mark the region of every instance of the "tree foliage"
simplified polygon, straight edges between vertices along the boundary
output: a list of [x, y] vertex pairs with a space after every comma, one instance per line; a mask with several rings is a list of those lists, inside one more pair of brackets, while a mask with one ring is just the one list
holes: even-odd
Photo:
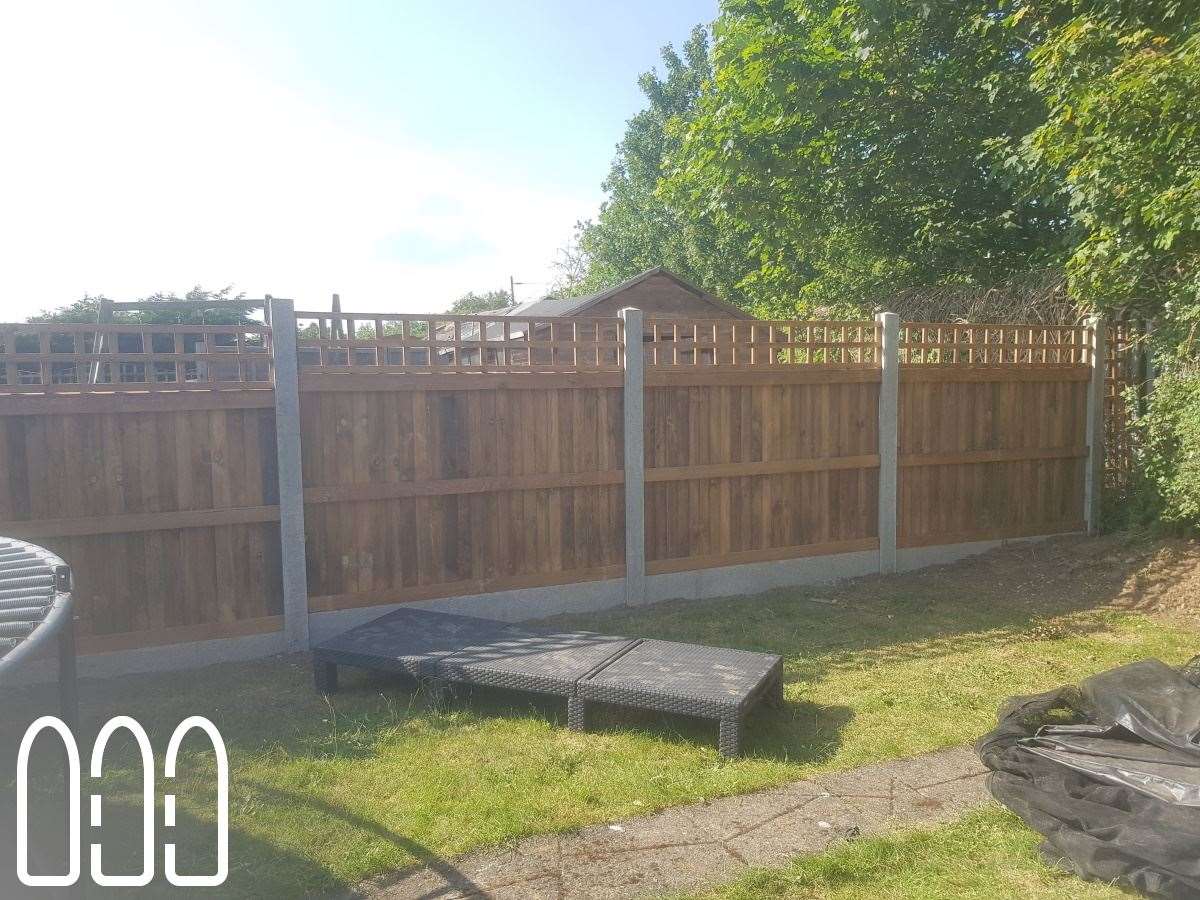
[[721, 228], [736, 230], [748, 239], [760, 265], [741, 282], [745, 292], [777, 314], [802, 314], [816, 306], [855, 308], [864, 297], [917, 285], [960, 282], [988, 284], [1044, 264], [1060, 251], [1069, 226], [1064, 204], [1037, 191], [1037, 177], [1005, 164], [993, 148], [994, 139], [1028, 132], [1044, 118], [1045, 103], [1031, 84], [1023, 30], [1002, 27], [1006, 9], [990, 0], [799, 0], [727, 0], [715, 29], [715, 78], [684, 138], [664, 189], [682, 209], [713, 217]]
[[638, 83], [649, 104], [629, 121], [609, 174], [602, 185], [608, 196], [596, 220], [580, 223], [574, 241], [587, 259], [587, 274], [573, 285], [572, 293], [583, 294], [608, 287], [661, 264], [687, 279], [704, 285], [710, 290], [735, 299], [740, 296], [736, 285], [752, 265], [737, 233], [720, 229], [709, 214], [679, 207], [657, 190], [666, 164], [681, 147], [681, 136], [694, 115], [705, 85], [712, 75], [707, 32], [698, 25], [678, 52], [669, 44], [661, 50], [665, 74], [650, 71], [641, 75]]
[[865, 312], [882, 297], [940, 285], [983, 289], [1045, 271], [1066, 270], [1074, 303], [1103, 311], [1127, 310], [1169, 318], [1177, 343], [1196, 326], [1198, 202], [1200, 191], [1196, 4], [1123, 0], [723, 0], [710, 55], [699, 29], [679, 53], [664, 49], [665, 76], [641, 76], [649, 106], [630, 121], [605, 187], [609, 197], [596, 222], [585, 223], [579, 239], [590, 260], [584, 290], [610, 284], [652, 265], [663, 264], [760, 313]]
[[1107, 2], [1072, 3], [1062, 18], [1051, 17], [1040, 4], [1028, 3], [1016, 12], [1040, 26], [1039, 39], [1031, 53], [1033, 86], [1048, 100], [1047, 118], [1021, 142], [1012, 163], [1040, 173], [1066, 202], [1079, 232], [1065, 263], [1072, 294], [1109, 317], [1127, 312], [1154, 321], [1154, 352], [1163, 371], [1151, 392], [1145, 414], [1134, 423], [1138, 439], [1132, 511], [1139, 521], [1200, 527], [1200, 377], [1197, 369], [1200, 304], [1200, 9], [1195, 4]]
[[449, 315], [468, 315], [496, 311], [501, 311], [514, 305], [512, 297], [509, 291], [500, 289], [483, 292], [482, 294], [471, 291], [463, 295], [453, 302], [447, 311]]
[[[253, 321], [244, 292], [235, 294], [231, 285], [217, 290], [208, 290], [197, 285], [182, 295], [160, 292], [140, 299], [141, 302], [153, 302], [162, 306], [147, 310], [115, 311], [111, 322], [119, 324], [245, 324]], [[86, 295], [78, 301], [52, 310], [45, 310], [29, 318], [28, 322], [47, 322], [92, 324], [96, 322], [100, 303], [108, 299], [102, 295]], [[212, 302], [213, 307], [184, 309], [171, 305], [181, 301], [200, 303]]]
[[549, 296], [561, 298], [580, 296], [589, 292], [586, 287], [592, 265], [590, 256], [582, 244], [582, 234], [589, 227], [589, 223], [581, 221], [576, 223], [575, 232], [566, 245], [558, 250], [551, 266], [555, 274], [549, 288]]
[[1022, 141], [1018, 163], [1042, 174], [1067, 204], [1079, 232], [1066, 263], [1072, 292], [1096, 309], [1111, 313], [1124, 311], [1158, 320], [1160, 342], [1174, 352], [1195, 354], [1195, 331], [1200, 322], [1200, 8], [1174, 3], [1091, 2], [1078, 4], [1072, 17], [1057, 23], [1034, 3], [1021, 7], [1016, 15], [1039, 20], [1041, 38], [1030, 55], [1034, 65], [1032, 83], [1048, 102], [1047, 118]]
[[1135, 426], [1139, 441], [1139, 464], [1135, 473], [1135, 490], [1133, 508], [1134, 521], [1143, 524], [1163, 522], [1175, 526], [1200, 526], [1200, 369], [1193, 366], [1174, 366], [1157, 379], [1147, 414], [1138, 419]]

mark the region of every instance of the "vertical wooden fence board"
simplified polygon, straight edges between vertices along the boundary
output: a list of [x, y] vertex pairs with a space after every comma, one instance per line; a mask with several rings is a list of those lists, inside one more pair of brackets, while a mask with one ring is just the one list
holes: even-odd
[[[31, 540], [49, 547], [71, 563], [75, 578], [80, 635], [85, 644], [131, 635], [125, 645], [161, 642], [172, 628], [204, 625], [212, 636], [238, 632], [238, 623], [280, 615], [278, 524], [269, 520], [276, 501], [263, 477], [263, 440], [262, 418], [270, 409], [238, 407], [228, 399], [217, 408], [195, 410], [139, 409], [140, 399], [130, 396], [122, 412], [54, 412], [55, 405], [72, 403], [70, 397], [46, 397], [48, 413], [0, 416], [0, 475], [0, 530], [20, 535], [30, 528]], [[175, 527], [173, 514], [248, 508], [266, 508], [257, 522]], [[163, 524], [139, 521], [135, 530], [121, 531], [122, 520], [157, 513]], [[17, 405], [30, 401], [20, 396], [5, 401]]]
[[[611, 416], [620, 414], [620, 390], [613, 387], [562, 387], [549, 380], [544, 387], [424, 388], [419, 374], [394, 390], [340, 390], [335, 375], [309, 385], [301, 394], [311, 608], [327, 610], [483, 592], [489, 590], [620, 576], [623, 562], [623, 507], [620, 502], [621, 433]], [[571, 484], [572, 477], [599, 473], [608, 483]]]
[[[1079, 530], [1082, 520], [1083, 423], [1086, 383], [1077, 379], [1060, 381], [1050, 372], [1044, 380], [1007, 380], [998, 375], [992, 380], [962, 380], [947, 371], [945, 380], [908, 377], [909, 369], [902, 369], [899, 438], [900, 470], [899, 511], [899, 545], [913, 547]], [[1002, 458], [974, 462], [969, 457], [997, 450]]]
[[[727, 383], [715, 372], [712, 384], [660, 384], [648, 387], [645, 419], [647, 472], [647, 558], [650, 571], [674, 571], [804, 555], [806, 549], [866, 549], [877, 536], [877, 384], [869, 381], [839, 381], [836, 374], [810, 381], [751, 384]], [[841, 457], [867, 458], [850, 468], [842, 468]]]

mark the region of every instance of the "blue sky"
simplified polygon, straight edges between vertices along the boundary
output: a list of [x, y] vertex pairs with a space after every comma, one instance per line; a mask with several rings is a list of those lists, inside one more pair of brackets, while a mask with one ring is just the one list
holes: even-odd
[[262, 2], [100, 3], [23, 4], [0, 37], [0, 78], [23, 87], [3, 101], [12, 139], [0, 145], [0, 189], [6, 199], [0, 233], [9, 260], [0, 268], [6, 320], [92, 292], [119, 298], [231, 282], [250, 294], [294, 295], [302, 306], [325, 307], [331, 291], [340, 291], [345, 308], [408, 311], [442, 309], [459, 293], [501, 287], [513, 273], [536, 295], [575, 219], [592, 215], [624, 122], [642, 106], [636, 75], [657, 64], [662, 44], [683, 42], [692, 26], [716, 16], [716, 0], [585, 2]]

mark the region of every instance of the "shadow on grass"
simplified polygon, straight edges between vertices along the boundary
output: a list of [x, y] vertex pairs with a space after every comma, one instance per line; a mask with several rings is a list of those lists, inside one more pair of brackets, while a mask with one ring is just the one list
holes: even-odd
[[[804, 701], [791, 701], [778, 710], [759, 703], [748, 713], [743, 740], [743, 756], [817, 764], [833, 756], [838, 749], [840, 731], [853, 719], [853, 710], [841, 705], [826, 706]], [[669, 742], [682, 742], [715, 748], [718, 725], [712, 720], [595, 702], [589, 713], [589, 732], [638, 731]], [[566, 728], [565, 702], [563, 698], [478, 685], [455, 685], [443, 711], [464, 714], [477, 721], [503, 717], [538, 717], [557, 727]], [[348, 670], [340, 677], [339, 690], [330, 700], [335, 705], [345, 701], [354, 704], [379, 696], [420, 697], [421, 692], [412, 679], [394, 675]], [[426, 728], [448, 730], [462, 727], [462, 720], [432, 714], [424, 723]], [[344, 757], [361, 751], [345, 746], [336, 752]]]
[[[216, 825], [178, 809], [175, 828], [164, 829], [161, 807], [156, 813], [155, 876], [150, 884], [137, 888], [100, 888], [90, 878], [90, 843], [98, 840], [102, 847], [105, 874], [132, 874], [142, 870], [140, 839], [142, 828], [140, 804], [104, 799], [102, 829], [88, 828], [88, 785], [83, 785], [82, 804], [81, 881], [69, 888], [26, 887], [20, 884], [16, 873], [15, 808], [11, 794], [0, 802], [0, 896], [8, 900], [81, 900], [124, 896], [177, 898], [182, 897], [241, 898], [296, 897], [298, 884], [322, 890], [337, 888], [338, 882], [328, 870], [311, 860], [232, 827], [230, 833], [230, 874], [224, 885], [213, 888], [181, 888], [170, 885], [165, 878], [163, 846], [166, 842], [176, 843], [177, 867], [181, 874], [207, 874], [215, 871]], [[66, 871], [66, 812], [61, 792], [31, 794], [30, 835], [30, 868], [33, 874], [60, 874]]]
[[[372, 835], [390, 844], [401, 848], [418, 862], [396, 873], [395, 878], [399, 878], [405, 873], [419, 867], [425, 867], [443, 881], [443, 885], [423, 895], [430, 899], [454, 892], [468, 893], [479, 890], [479, 885], [463, 872], [443, 857], [433, 852], [423, 845], [339, 805], [314, 797], [280, 789], [262, 782], [252, 780], [243, 783], [254, 791], [276, 802], [339, 820], [366, 834]], [[351, 890], [344, 894], [345, 897], [361, 897], [359, 892]]]
[[[832, 671], [934, 656], [982, 642], [1054, 638], [1061, 617], [1104, 607], [1133, 583], [1137, 597], [1153, 591], [1166, 575], [1140, 580], [1138, 552], [1112, 542], [1070, 540], [1022, 545], [950, 568], [885, 578], [862, 578], [836, 586], [780, 590], [755, 596], [665, 603], [643, 608], [553, 619], [555, 625], [778, 653], [783, 656], [789, 698], [795, 699]], [[392, 677], [346, 675], [342, 690], [328, 700], [314, 692], [307, 656], [294, 656], [181, 672], [81, 682], [84, 747], [104, 721], [118, 713], [135, 715], [160, 747], [184, 715], [203, 714], [217, 723], [231, 753], [277, 749], [286, 755], [355, 757], [374, 753], [380, 731], [418, 718], [430, 729], [458, 727], [454, 719], [437, 715], [423, 693]], [[782, 714], [758, 712], [749, 724], [747, 750], [751, 755], [816, 761], [828, 755], [852, 712], [844, 708], [821, 708], [791, 702]], [[561, 700], [478, 689], [470, 704], [451, 707], [474, 717], [538, 714], [560, 726], [565, 718]], [[53, 689], [19, 690], [6, 697], [7, 713], [0, 722], [0, 763], [13, 772], [17, 740], [40, 706], [53, 708]], [[636, 726], [657, 734], [711, 745], [714, 726], [707, 723], [623, 710], [599, 713], [599, 728]], [[1100, 619], [1074, 616], [1069, 626], [1072, 635], [1105, 628]]]
[[[90, 843], [100, 841], [105, 874], [131, 874], [142, 870], [141, 843], [143, 809], [140, 802], [121, 794], [103, 799], [101, 829], [90, 828], [88, 794], [93, 788], [86, 776], [86, 757], [81, 782], [81, 881], [71, 888], [24, 887], [18, 880], [16, 862], [16, 790], [11, 783], [0, 792], [0, 897], [9, 900], [121, 896], [121, 890], [99, 888], [90, 879]], [[224, 886], [193, 890], [194, 896], [250, 898], [295, 897], [300, 885], [307, 891], [334, 891], [347, 886], [326, 868], [308, 858], [232, 826], [229, 835], [229, 876]], [[451, 863], [413, 839], [325, 799], [282, 789], [255, 779], [241, 779], [236, 781], [233, 802], [271, 802], [311, 815], [344, 822], [366, 837], [372, 836], [401, 849], [444, 881], [445, 887], [429, 894], [430, 899], [452, 891], [468, 892], [478, 887]], [[67, 814], [62, 781], [63, 754], [57, 747], [39, 745], [30, 767], [31, 784], [29, 816], [30, 871], [34, 874], [61, 874], [67, 870]], [[174, 828], [165, 828], [161, 805], [155, 813], [155, 880], [136, 891], [138, 897], [189, 897], [189, 891], [169, 884], [165, 877], [163, 845], [168, 842], [176, 844], [177, 867], [181, 874], [207, 874], [216, 870], [215, 803], [212, 818], [200, 818], [179, 804]], [[194, 801], [206, 804], [213, 803], [211, 784]], [[120, 747], [114, 736], [114, 760], [126, 756], [132, 747]]]

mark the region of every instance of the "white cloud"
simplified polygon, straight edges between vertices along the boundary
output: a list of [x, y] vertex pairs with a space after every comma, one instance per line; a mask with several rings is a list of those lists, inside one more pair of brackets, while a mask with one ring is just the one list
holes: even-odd
[[330, 292], [341, 292], [344, 308], [377, 311], [440, 311], [459, 293], [505, 286], [510, 273], [525, 281], [549, 280], [549, 262], [577, 219], [594, 208], [599, 197], [586, 192], [573, 197], [530, 184], [498, 183], [484, 171], [406, 143], [370, 137], [322, 106], [203, 36], [194, 35], [157, 5], [140, 9], [91, 3], [74, 8], [39, 4], [9, 5], [0, 45], [1, 113], [5, 134], [0, 140], [0, 319], [12, 320], [91, 292], [124, 299], [162, 290], [183, 290], [198, 282], [215, 287], [230, 282], [251, 295], [293, 296], [302, 307], [327, 308]]

